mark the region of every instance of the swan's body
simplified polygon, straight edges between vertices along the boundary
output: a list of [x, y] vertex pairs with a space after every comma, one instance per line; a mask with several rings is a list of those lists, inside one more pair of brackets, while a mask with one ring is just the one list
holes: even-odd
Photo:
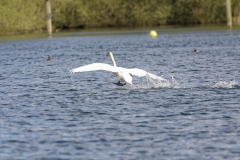
[[121, 81], [124, 82], [131, 84], [132, 84], [132, 79], [131, 75], [137, 76], [139, 77], [148, 76], [154, 79], [162, 80], [166, 80], [153, 74], [147, 72], [143, 70], [135, 68], [131, 69], [129, 69], [121, 67], [117, 67], [112, 53], [108, 51], [107, 56], [110, 56], [111, 60], [112, 60], [113, 66], [109, 65], [110, 64], [100, 63], [95, 63], [87, 65], [70, 70], [70, 73], [81, 72], [91, 71], [102, 70], [113, 72], [118, 78], [118, 83], [113, 83], [121, 86], [126, 84], [122, 84]]

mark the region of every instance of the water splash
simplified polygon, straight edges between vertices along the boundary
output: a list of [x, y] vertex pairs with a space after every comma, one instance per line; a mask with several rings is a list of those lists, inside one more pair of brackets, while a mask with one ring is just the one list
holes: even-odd
[[134, 85], [134, 89], [151, 89], [156, 88], [154, 89], [159, 88], [179, 88], [179, 83], [174, 79], [176, 78], [172, 77], [171, 80], [163, 79], [164, 78], [158, 79], [153, 79], [149, 76], [146, 76], [146, 77], [145, 81], [140, 84], [136, 85]]
[[214, 85], [213, 84], [213, 88], [239, 88], [240, 87], [238, 82], [234, 80], [229, 82], [221, 81], [219, 82]]

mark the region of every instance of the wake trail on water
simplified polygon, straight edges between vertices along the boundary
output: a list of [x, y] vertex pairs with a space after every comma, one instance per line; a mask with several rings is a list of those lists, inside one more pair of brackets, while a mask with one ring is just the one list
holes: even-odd
[[174, 77], [171, 77], [171, 79], [167, 80], [168, 79], [160, 80], [153, 79], [148, 76], [147, 76], [143, 83], [136, 84], [131, 88], [134, 89], [161, 89], [165, 88], [182, 89], [203, 89], [222, 89], [220, 88], [232, 89], [236, 88], [237, 89], [239, 88], [240, 90], [240, 83], [234, 80], [230, 81], [221, 81], [213, 84], [209, 84], [203, 83], [202, 85], [198, 83], [198, 85], [190, 84], [187, 81], [186, 83], [184, 82], [179, 83]]
[[135, 84], [133, 87], [133, 89], [153, 89], [168, 88], [179, 88], [179, 84], [174, 78], [173, 76], [171, 80], [163, 79], [153, 79], [149, 76], [146, 76], [146, 77], [145, 81], [140, 84]]
[[234, 80], [232, 81], [227, 82], [225, 81], [221, 81], [213, 85], [212, 88], [240, 88], [240, 86], [238, 82]]

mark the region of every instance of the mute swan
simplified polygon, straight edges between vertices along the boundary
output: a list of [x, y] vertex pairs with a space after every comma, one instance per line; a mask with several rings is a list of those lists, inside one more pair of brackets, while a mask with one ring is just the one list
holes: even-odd
[[[113, 66], [103, 63], [95, 63], [83, 66], [70, 70], [70, 73], [83, 72], [90, 71], [103, 70], [112, 72], [117, 76], [118, 80], [118, 82], [113, 84], [115, 84], [119, 86], [127, 85], [125, 84], [128, 83], [132, 85], [132, 79], [131, 75], [137, 76], [139, 77], [148, 76], [154, 79], [157, 79], [162, 81], [166, 81], [166, 80], [162, 78], [150, 73], [140, 69], [135, 68], [131, 69], [129, 69], [121, 67], [117, 67], [112, 52], [108, 52], [106, 56], [110, 56], [111, 60], [112, 60]], [[126, 83], [121, 83], [121, 81], [124, 82]]]

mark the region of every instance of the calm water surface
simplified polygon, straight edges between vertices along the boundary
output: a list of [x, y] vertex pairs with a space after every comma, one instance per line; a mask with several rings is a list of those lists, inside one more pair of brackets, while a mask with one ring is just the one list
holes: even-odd
[[[158, 31], [158, 38], [148, 38], [149, 30], [131, 30], [108, 32], [91, 32], [83, 34], [81, 32], [63, 33], [50, 38], [46, 38], [0, 41], [0, 144], [0, 160], [27, 159], [124, 159], [164, 159], [218, 159], [240, 159], [240, 30], [230, 30], [164, 29]], [[118, 79], [111, 73], [103, 71], [69, 74], [69, 70], [87, 64], [98, 62], [111, 64], [111, 60], [106, 55], [107, 51], [112, 51], [118, 66], [129, 68], [137, 67], [162, 77], [168, 80], [167, 84], [154, 81], [150, 79], [133, 77], [134, 86], [127, 85], [122, 87], [111, 84]], [[46, 55], [52, 56], [52, 61], [47, 61]], [[193, 49], [199, 50], [199, 54], [192, 54]]]

